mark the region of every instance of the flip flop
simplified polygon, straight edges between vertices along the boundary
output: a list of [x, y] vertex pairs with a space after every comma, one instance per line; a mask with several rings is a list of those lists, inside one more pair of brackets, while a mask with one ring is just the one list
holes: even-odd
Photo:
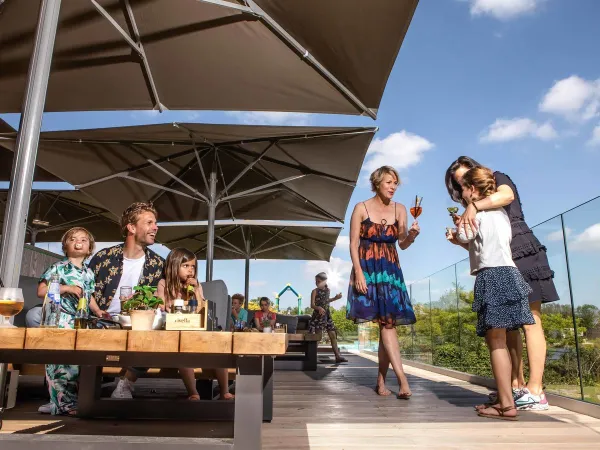
[[513, 405], [505, 408], [499, 408], [494, 406], [490, 406], [490, 408], [496, 410], [499, 414], [491, 414], [485, 413], [481, 411], [478, 412], [478, 416], [486, 418], [502, 420], [514, 421], [518, 421], [518, 416], [505, 416], [504, 414], [509, 411], [517, 409]]

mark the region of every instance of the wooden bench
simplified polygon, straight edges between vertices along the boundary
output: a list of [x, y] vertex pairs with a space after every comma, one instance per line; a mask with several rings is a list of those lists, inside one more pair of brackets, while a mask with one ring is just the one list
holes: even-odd
[[[0, 329], [0, 363], [27, 364], [71, 364], [81, 366], [79, 393], [78, 414], [83, 417], [160, 418], [195, 420], [234, 420], [233, 448], [261, 448], [261, 424], [263, 420], [271, 421], [273, 412], [273, 357], [284, 354], [287, 348], [288, 335], [279, 333], [242, 333], [195, 331], [165, 331], [79, 330], [38, 328], [16, 328], [12, 329]], [[100, 397], [100, 388], [104, 367], [111, 367], [115, 371], [122, 367], [150, 367], [162, 368], [183, 367], [235, 368], [236, 378], [236, 401], [202, 401], [142, 399], [126, 400]]]
[[317, 364], [318, 344], [322, 338], [322, 332], [312, 334], [307, 332], [305, 329], [294, 334], [288, 334], [288, 345], [285, 355], [280, 355], [275, 358], [275, 366], [276, 370], [290, 370], [313, 371], [317, 371]]

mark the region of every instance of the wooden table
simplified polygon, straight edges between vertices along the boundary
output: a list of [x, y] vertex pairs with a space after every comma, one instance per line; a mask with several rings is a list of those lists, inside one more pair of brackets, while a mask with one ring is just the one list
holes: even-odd
[[277, 356], [275, 360], [275, 369], [281, 370], [317, 371], [317, 367], [318, 345], [322, 338], [322, 333], [309, 333], [305, 331], [300, 331], [295, 334], [287, 334], [288, 349], [285, 355]]
[[[78, 414], [83, 417], [161, 418], [184, 418], [188, 420], [234, 420], [234, 449], [261, 449], [261, 425], [263, 420], [271, 421], [273, 411], [273, 358], [286, 352], [288, 336], [282, 333], [241, 333], [198, 331], [77, 330], [38, 328], [0, 329], [0, 363], [27, 364], [69, 364], [81, 366], [79, 393]], [[177, 367], [236, 368], [236, 401], [203, 401], [144, 399], [113, 399], [100, 397], [102, 366], [121, 367]]]

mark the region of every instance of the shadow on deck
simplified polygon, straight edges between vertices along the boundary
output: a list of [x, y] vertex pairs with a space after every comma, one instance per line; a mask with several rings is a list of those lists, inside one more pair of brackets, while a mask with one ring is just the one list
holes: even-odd
[[[272, 422], [263, 424], [263, 449], [365, 449], [384, 448], [479, 449], [563, 449], [567, 447], [574, 449], [598, 448], [600, 440], [600, 420], [555, 407], [546, 412], [522, 412], [518, 423], [477, 418], [472, 406], [486, 400], [487, 389], [441, 375], [410, 367], [406, 368], [414, 397], [409, 401], [377, 396], [374, 390], [377, 368], [376, 362], [358, 355], [348, 355], [349, 364], [332, 365], [324, 355], [316, 372], [279, 371], [275, 373], [274, 418]], [[233, 423], [154, 420], [90, 420], [45, 416], [37, 413], [37, 407], [45, 401], [39, 379], [23, 381], [17, 408], [6, 413], [2, 433], [66, 435], [164, 437], [197, 437], [229, 440], [233, 434]], [[135, 396], [186, 396], [180, 380], [139, 380]], [[396, 392], [397, 383], [390, 369], [387, 386]]]

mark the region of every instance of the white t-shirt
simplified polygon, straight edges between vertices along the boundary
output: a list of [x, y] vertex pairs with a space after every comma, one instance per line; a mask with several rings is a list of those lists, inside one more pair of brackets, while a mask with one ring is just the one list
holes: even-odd
[[515, 267], [510, 246], [512, 238], [510, 219], [503, 208], [478, 212], [476, 216], [477, 230], [474, 234], [469, 228], [469, 233], [465, 234], [463, 226], [459, 229], [458, 241], [464, 243], [469, 243], [469, 250], [471, 274], [475, 274], [481, 269], [493, 267]]
[[130, 259], [123, 256], [123, 272], [118, 286], [115, 292], [115, 294], [108, 309], [108, 313], [112, 315], [116, 315], [121, 313], [120, 288], [124, 286], [128, 286], [132, 288], [139, 284], [139, 281], [142, 275], [145, 259], [145, 255], [137, 259]]

